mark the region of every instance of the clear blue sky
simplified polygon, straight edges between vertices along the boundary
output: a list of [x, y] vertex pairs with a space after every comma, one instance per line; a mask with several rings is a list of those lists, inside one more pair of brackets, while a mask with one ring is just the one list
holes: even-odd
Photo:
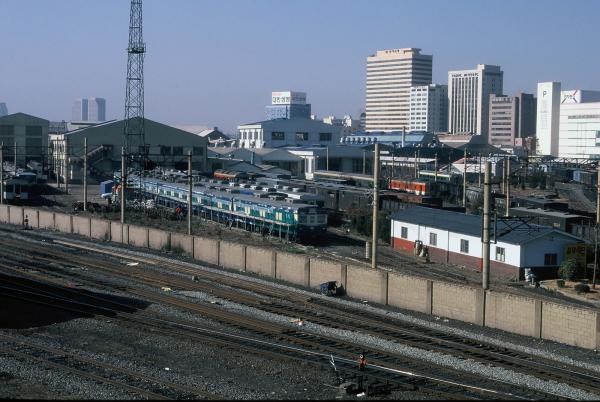
[[[475, 0], [425, 1], [385, 0], [276, 0], [144, 0], [144, 33], [148, 51], [145, 65], [146, 117], [165, 123], [217, 125], [230, 133], [237, 125], [265, 119], [264, 106], [270, 103], [270, 91], [291, 89], [306, 92], [317, 116], [355, 114], [364, 104], [365, 58], [379, 49], [416, 47], [433, 56], [433, 80], [438, 83], [447, 83], [447, 70], [474, 68], [477, 63], [499, 64], [504, 72], [504, 92], [509, 95], [521, 90], [532, 93], [538, 81], [561, 81], [566, 88], [600, 89], [600, 0], [559, 1]], [[103, 97], [107, 99], [107, 118], [123, 118], [129, 0], [0, 0], [0, 102], [7, 102], [10, 113], [20, 111], [53, 120], [70, 119], [73, 99], [80, 97]]]

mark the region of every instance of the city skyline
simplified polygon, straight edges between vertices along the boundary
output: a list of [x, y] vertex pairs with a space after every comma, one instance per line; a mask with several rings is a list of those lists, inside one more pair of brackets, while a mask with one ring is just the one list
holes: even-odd
[[[410, 1], [369, 3], [330, 1], [323, 4], [309, 1], [276, 7], [269, 0], [249, 4], [233, 1], [223, 3], [186, 1], [165, 3], [149, 0], [145, 2], [145, 34], [148, 50], [146, 61], [146, 115], [153, 120], [175, 124], [201, 124], [220, 127], [227, 132], [234, 132], [238, 124], [262, 119], [272, 91], [291, 89], [308, 93], [316, 116], [349, 114], [358, 119], [357, 110], [365, 108], [365, 85], [366, 57], [378, 50], [415, 47], [433, 56], [433, 83], [447, 84], [447, 71], [468, 69], [477, 64], [499, 65], [505, 73], [503, 94], [514, 95], [520, 91], [535, 94], [537, 82], [560, 81], [564, 88], [600, 89], [600, 78], [594, 70], [600, 56], [585, 49], [594, 49], [595, 20], [600, 4], [592, 1], [577, 2], [578, 7], [555, 1], [519, 3], [519, 13], [515, 14], [510, 2], [489, 1], [482, 5], [474, 1], [428, 2], [423, 5]], [[73, 100], [82, 92], [104, 97], [112, 106], [106, 119], [122, 119], [124, 111], [128, 4], [114, 1], [98, 4], [67, 0], [57, 2], [4, 0], [0, 9], [0, 35], [11, 40], [0, 43], [0, 49], [10, 62], [0, 66], [0, 101], [9, 104], [12, 112], [22, 112], [54, 120], [68, 120]], [[310, 22], [310, 32], [284, 26], [303, 20]], [[578, 21], [574, 27], [563, 29], [565, 20]], [[43, 60], [44, 73], [40, 75], [38, 58]], [[62, 22], [58, 25], [45, 23], [48, 19]], [[32, 57], [31, 48], [37, 44], [36, 53]], [[108, 20], [113, 30], [104, 29]], [[452, 21], [452, 30], [445, 22]]]

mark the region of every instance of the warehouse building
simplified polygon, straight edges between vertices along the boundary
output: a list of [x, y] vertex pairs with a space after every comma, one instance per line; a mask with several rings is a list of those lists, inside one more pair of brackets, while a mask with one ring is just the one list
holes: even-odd
[[44, 119], [33, 116], [23, 113], [16, 113], [0, 117], [0, 143], [4, 144], [4, 161], [14, 162], [15, 156], [15, 144], [16, 146], [16, 153], [17, 167], [25, 168], [28, 162], [32, 161], [43, 162], [48, 151], [48, 139], [49, 121]]
[[[65, 173], [65, 159], [68, 153], [69, 161], [69, 179], [77, 181], [82, 177], [84, 146], [84, 139], [87, 138], [88, 148], [88, 163], [90, 176], [98, 178], [107, 178], [115, 171], [120, 171], [124, 129], [124, 120], [105, 122], [104, 123], [53, 136], [49, 163], [52, 170], [64, 179]], [[189, 132], [165, 125], [148, 119], [144, 119], [145, 135], [145, 141], [148, 152], [148, 159], [161, 167], [187, 170], [187, 151], [193, 151], [193, 169], [203, 171], [207, 169], [207, 139]]]
[[[412, 207], [392, 214], [391, 233], [392, 247], [413, 254], [416, 242], [428, 247], [429, 256], [432, 261], [460, 265], [473, 269], [482, 270], [482, 217], [456, 212], [420, 207]], [[511, 277], [524, 278], [524, 268], [531, 268], [539, 279], [555, 277], [558, 266], [564, 260], [566, 247], [575, 244], [582, 243], [581, 239], [551, 227], [529, 224], [511, 225], [500, 220], [492, 226], [490, 253], [490, 273]]]

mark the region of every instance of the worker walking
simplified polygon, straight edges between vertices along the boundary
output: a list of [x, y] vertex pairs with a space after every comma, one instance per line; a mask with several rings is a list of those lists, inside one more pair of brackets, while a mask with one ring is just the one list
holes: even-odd
[[359, 366], [358, 366], [360, 371], [364, 371], [367, 364], [365, 351], [363, 353], [359, 355]]

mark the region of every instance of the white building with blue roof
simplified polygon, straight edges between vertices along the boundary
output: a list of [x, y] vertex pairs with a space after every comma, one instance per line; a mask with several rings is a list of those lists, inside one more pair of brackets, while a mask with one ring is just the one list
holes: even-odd
[[[418, 241], [423, 246], [427, 246], [429, 256], [432, 261], [464, 266], [468, 268], [482, 270], [482, 216], [422, 207], [412, 207], [396, 212], [392, 215], [391, 230], [391, 239], [392, 247], [412, 254]], [[490, 247], [490, 269], [492, 274], [523, 278], [525, 268], [531, 268], [538, 278], [555, 277], [558, 266], [564, 259], [567, 246], [582, 243], [582, 239], [548, 226], [535, 225], [515, 219], [509, 222], [499, 219], [496, 224], [492, 223], [490, 237], [492, 243]]]

